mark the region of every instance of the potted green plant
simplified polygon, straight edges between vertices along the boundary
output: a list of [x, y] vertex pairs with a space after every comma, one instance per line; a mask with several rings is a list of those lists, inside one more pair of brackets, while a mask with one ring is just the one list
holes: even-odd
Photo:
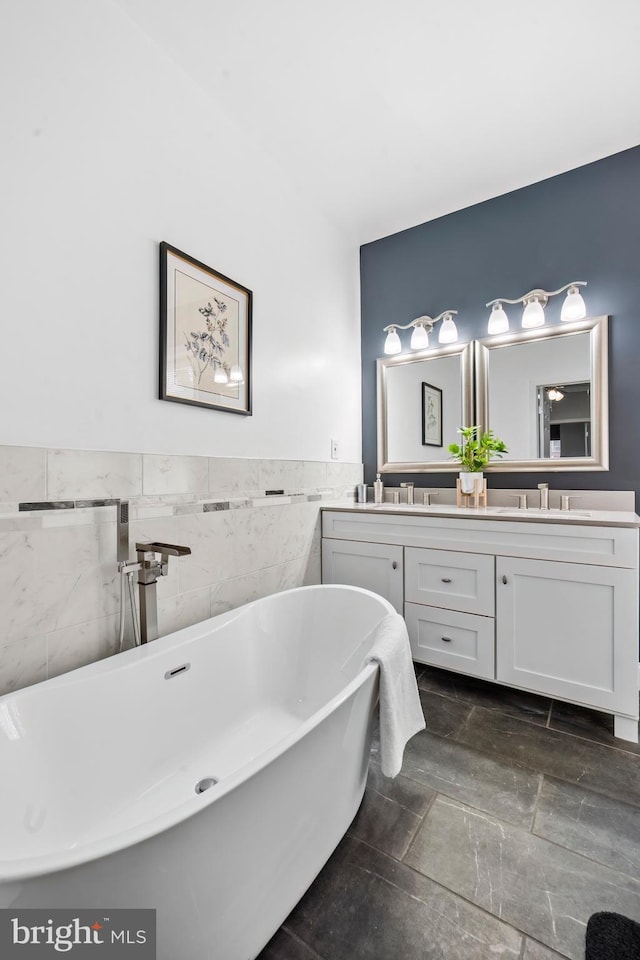
[[483, 470], [493, 457], [500, 457], [509, 451], [503, 441], [494, 436], [493, 431], [482, 431], [479, 425], [473, 426], [459, 428], [457, 432], [462, 436], [461, 444], [453, 443], [448, 446], [448, 450], [452, 457], [460, 463], [461, 469], [460, 476], [462, 493], [473, 493], [476, 479], [483, 480]]

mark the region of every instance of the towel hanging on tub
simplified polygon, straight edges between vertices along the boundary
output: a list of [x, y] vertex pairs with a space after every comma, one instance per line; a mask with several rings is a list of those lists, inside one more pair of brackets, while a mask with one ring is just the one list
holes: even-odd
[[380, 746], [382, 774], [393, 779], [400, 771], [405, 746], [410, 738], [426, 726], [421, 705], [411, 657], [411, 650], [405, 621], [398, 613], [386, 615], [377, 627], [373, 639], [372, 648], [368, 659], [378, 663], [380, 668]]

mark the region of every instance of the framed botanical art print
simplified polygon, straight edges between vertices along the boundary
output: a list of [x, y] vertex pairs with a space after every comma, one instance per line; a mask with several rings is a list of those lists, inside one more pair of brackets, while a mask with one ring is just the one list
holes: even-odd
[[160, 398], [245, 415], [251, 415], [251, 363], [252, 291], [163, 241], [160, 245]]
[[431, 446], [442, 447], [443, 443], [442, 432], [442, 389], [422, 381], [422, 444]]

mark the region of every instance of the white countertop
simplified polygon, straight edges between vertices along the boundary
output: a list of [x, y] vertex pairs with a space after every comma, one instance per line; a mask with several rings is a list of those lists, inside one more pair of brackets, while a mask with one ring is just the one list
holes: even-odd
[[419, 504], [414, 505], [386, 503], [379, 504], [369, 503], [363, 504], [354, 503], [350, 505], [323, 506], [325, 510], [378, 514], [421, 516], [431, 516], [480, 520], [501, 520], [525, 522], [562, 523], [590, 526], [640, 527], [640, 517], [632, 511], [619, 511], [576, 509], [562, 511], [557, 509], [543, 510], [536, 508], [521, 509], [497, 506], [479, 507], [459, 507], [447, 504], [426, 506]]

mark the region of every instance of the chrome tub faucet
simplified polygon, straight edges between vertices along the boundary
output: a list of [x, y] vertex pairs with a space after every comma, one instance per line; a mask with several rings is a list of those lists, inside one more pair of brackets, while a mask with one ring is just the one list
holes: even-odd
[[167, 575], [170, 556], [180, 557], [190, 555], [192, 550], [188, 547], [160, 542], [136, 543], [136, 550], [138, 562], [138, 576], [140, 611], [140, 643], [144, 644], [158, 638], [157, 595], [156, 585], [158, 577]]

